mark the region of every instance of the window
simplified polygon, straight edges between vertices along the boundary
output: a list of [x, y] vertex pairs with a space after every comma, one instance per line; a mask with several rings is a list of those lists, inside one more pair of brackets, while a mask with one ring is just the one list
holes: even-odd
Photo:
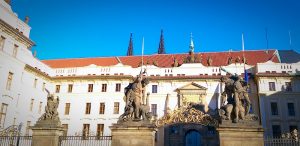
[[104, 124], [97, 124], [97, 136], [103, 136], [104, 130]]
[[18, 48], [18, 46], [16, 45], [14, 45], [13, 53], [12, 56], [15, 57], [17, 56]]
[[116, 84], [116, 89], [115, 90], [116, 92], [120, 92], [121, 90], [121, 84], [119, 83]]
[[107, 90], [107, 84], [102, 84], [102, 88], [101, 92], [106, 92]]
[[288, 115], [291, 116], [295, 116], [294, 103], [287, 103], [288, 111]]
[[105, 103], [100, 103], [99, 115], [100, 114], [104, 114], [105, 110]]
[[14, 117], [13, 121], [13, 125], [16, 125], [16, 118]]
[[35, 79], [34, 82], [33, 87], [36, 88], [37, 87], [37, 83], [38, 79]]
[[83, 128], [82, 135], [84, 137], [89, 136], [90, 128], [90, 124], [83, 124]]
[[43, 82], [42, 89], [42, 91], [45, 91], [46, 84], [47, 83]]
[[291, 82], [285, 82], [286, 89], [284, 90], [286, 91], [289, 92], [287, 91], [292, 91], [292, 86]]
[[157, 116], [157, 104], [151, 104], [151, 113], [155, 116]]
[[289, 128], [290, 132], [291, 132], [296, 129], [298, 132], [298, 128], [297, 125], [290, 125]]
[[69, 115], [70, 109], [70, 103], [65, 103], [65, 115]]
[[74, 84], [69, 84], [68, 87], [68, 93], [72, 93], [73, 85]]
[[281, 135], [281, 126], [279, 125], [272, 125], [273, 137], [276, 138], [280, 137]]
[[152, 85], [152, 93], [157, 93], [157, 85]]
[[30, 108], [30, 109], [28, 110], [33, 111], [33, 109], [34, 99], [31, 99]]
[[88, 84], [88, 92], [93, 92], [93, 84]]
[[40, 102], [39, 107], [38, 113], [41, 114], [42, 108], [42, 106], [43, 102]]
[[119, 114], [119, 102], [114, 102], [114, 112], [112, 113], [116, 114]]
[[56, 85], [56, 89], [55, 92], [58, 93], [60, 92], [60, 85]]
[[10, 90], [11, 88], [13, 77], [13, 73], [9, 72], [6, 86], [6, 90]]
[[86, 103], [86, 107], [85, 114], [90, 114], [91, 110], [91, 103]]
[[275, 86], [275, 82], [269, 82], [269, 91], [276, 91]]
[[274, 115], [278, 115], [278, 110], [277, 103], [275, 102], [271, 102], [271, 114]]
[[25, 136], [29, 136], [29, 132], [31, 123], [31, 121], [27, 121], [26, 129], [25, 134]]
[[6, 115], [8, 104], [2, 103], [0, 113], [0, 128], [3, 129], [4, 127], [4, 126]]
[[3, 50], [4, 49], [5, 37], [1, 36], [0, 39], [0, 50]]
[[62, 124], [63, 130], [64, 128], [63, 136], [67, 136], [68, 130], [68, 124]]

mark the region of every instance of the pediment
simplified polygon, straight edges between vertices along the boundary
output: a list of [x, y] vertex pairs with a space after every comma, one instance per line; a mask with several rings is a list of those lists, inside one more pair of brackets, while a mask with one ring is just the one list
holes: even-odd
[[192, 82], [193, 83], [190, 83], [181, 87], [176, 89], [177, 91], [180, 90], [178, 91], [183, 90], [207, 90], [207, 88], [200, 85], [196, 83]]

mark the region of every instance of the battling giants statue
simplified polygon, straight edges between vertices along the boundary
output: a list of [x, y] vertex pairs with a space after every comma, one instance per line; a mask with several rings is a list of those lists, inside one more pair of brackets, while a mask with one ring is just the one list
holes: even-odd
[[149, 94], [147, 94], [146, 104], [145, 101], [145, 88], [149, 81], [147, 78], [143, 78], [143, 74], [145, 74], [145, 72], [141, 72], [136, 78], [133, 83], [130, 83], [125, 89], [125, 93], [124, 100], [126, 103], [125, 107], [124, 112], [119, 118], [119, 119], [118, 123], [123, 122], [134, 120], [135, 121], [139, 121], [141, 120], [146, 121], [150, 121], [150, 120], [152, 116], [150, 112], [149, 111], [150, 109], [148, 100], [149, 96]]
[[61, 126], [61, 123], [59, 117], [58, 111], [57, 111], [59, 103], [59, 97], [56, 97], [56, 99], [54, 94], [50, 94], [50, 93], [46, 88], [47, 94], [48, 92], [47, 99], [47, 104], [45, 108], [45, 112], [38, 120], [36, 124], [36, 125], [40, 126], [41, 125], [46, 125], [50, 127]]
[[[221, 82], [225, 83], [225, 90], [222, 94], [221, 99], [221, 109], [225, 110], [224, 117], [222, 117], [226, 120], [231, 120], [233, 117], [233, 123], [237, 123], [239, 119], [244, 120], [245, 116], [249, 115], [250, 106], [250, 102], [247, 90], [248, 86], [246, 82], [241, 78], [237, 76], [233, 76], [229, 77], [224, 76], [222, 77], [221, 78]], [[226, 100], [227, 98], [227, 103], [225, 106]]]
[[221, 82], [226, 84], [225, 85], [225, 89], [221, 96], [221, 102], [220, 115], [223, 120], [232, 120], [233, 123], [237, 123], [239, 120], [254, 121], [258, 121], [258, 116], [254, 114], [249, 114], [251, 104], [247, 90], [248, 90], [249, 86], [247, 82], [237, 75], [236, 74], [234, 75], [222, 68], [219, 68], [222, 70], [232, 75], [230, 77], [224, 76], [221, 77]]

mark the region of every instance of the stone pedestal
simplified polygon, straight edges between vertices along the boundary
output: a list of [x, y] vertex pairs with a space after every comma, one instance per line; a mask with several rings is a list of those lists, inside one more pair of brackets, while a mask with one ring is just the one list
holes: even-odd
[[33, 133], [32, 134], [32, 146], [59, 146], [59, 136], [63, 136], [63, 132], [64, 130], [61, 126], [57, 126], [61, 124], [54, 123], [50, 124], [50, 122], [46, 121], [39, 121], [35, 126], [31, 127]]
[[152, 125], [141, 125], [135, 124], [131, 126], [120, 124], [115, 124], [112, 126], [110, 126], [111, 131], [112, 135], [112, 146], [154, 146], [155, 144], [155, 136], [156, 128]]
[[264, 132], [262, 127], [259, 124], [255, 123], [231, 123], [231, 121], [229, 122], [223, 122], [217, 129], [217, 130], [219, 134], [220, 146], [262, 146], [264, 145], [263, 132]]

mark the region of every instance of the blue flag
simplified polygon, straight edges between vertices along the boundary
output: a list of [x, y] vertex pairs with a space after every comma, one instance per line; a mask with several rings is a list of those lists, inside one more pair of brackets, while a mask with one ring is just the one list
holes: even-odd
[[246, 68], [244, 71], [244, 80], [248, 85], [248, 74]]

